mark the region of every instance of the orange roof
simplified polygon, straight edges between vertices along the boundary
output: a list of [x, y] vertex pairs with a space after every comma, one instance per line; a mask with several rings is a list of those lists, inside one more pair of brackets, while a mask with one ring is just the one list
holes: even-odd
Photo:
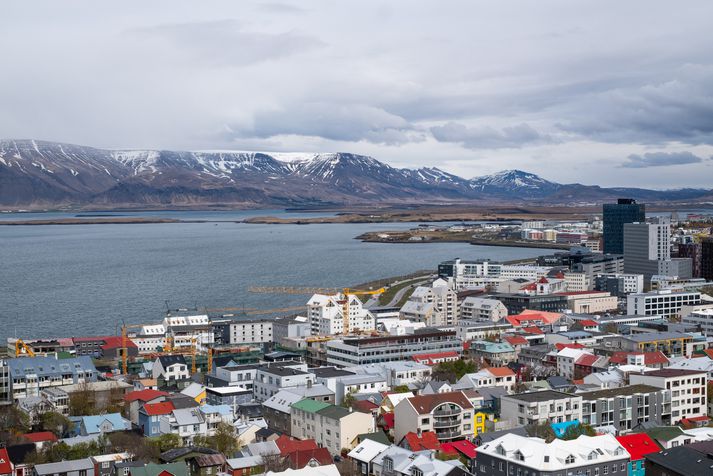
[[506, 320], [515, 327], [522, 326], [531, 321], [539, 321], [545, 324], [550, 324], [556, 322], [562, 317], [562, 313], [557, 313], [541, 311], [527, 310], [527, 309], [516, 315], [511, 315], [506, 317]]
[[50, 441], [54, 442], [58, 440], [57, 436], [53, 433], [48, 431], [39, 432], [29, 433], [22, 435], [23, 438], [30, 441], [30, 442], [37, 443]]
[[484, 369], [485, 370], [489, 372], [493, 375], [497, 377], [515, 376], [514, 375], [516, 374], [508, 367], [489, 367]]
[[528, 340], [521, 336], [508, 336], [503, 339], [505, 340], [512, 345], [526, 345], [530, 342]]
[[537, 334], [541, 335], [545, 333], [539, 328], [535, 326], [531, 326], [529, 327], [523, 327], [522, 330], [527, 333], [532, 334]]
[[585, 348], [585, 346], [581, 344], [577, 343], [556, 343], [555, 346], [558, 351], [559, 351], [566, 348], [577, 349], [581, 349]]

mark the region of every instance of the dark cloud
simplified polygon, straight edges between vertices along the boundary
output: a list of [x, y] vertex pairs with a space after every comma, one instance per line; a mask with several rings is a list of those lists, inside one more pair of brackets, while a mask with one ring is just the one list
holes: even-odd
[[290, 31], [278, 33], [259, 32], [246, 30], [241, 23], [233, 19], [225, 20], [161, 25], [130, 30], [129, 34], [138, 36], [148, 40], [164, 42], [171, 47], [170, 55], [177, 51], [180, 56], [189, 56], [190, 60], [225, 66], [241, 66], [288, 57], [324, 46], [323, 42], [316, 37]]
[[468, 127], [462, 124], [454, 122], [450, 122], [444, 125], [429, 128], [433, 137], [440, 142], [449, 142], [458, 143], [468, 148], [477, 149], [519, 148], [530, 144], [550, 142], [551, 138], [547, 135], [543, 135], [529, 125], [524, 123], [499, 130], [491, 127]]
[[679, 165], [701, 163], [704, 159], [695, 155], [690, 152], [685, 151], [683, 152], [673, 152], [669, 153], [663, 152], [657, 152], [645, 153], [641, 155], [637, 154], [632, 154], [627, 157], [627, 162], [623, 163], [620, 167], [629, 168], [638, 168], [657, 167]]

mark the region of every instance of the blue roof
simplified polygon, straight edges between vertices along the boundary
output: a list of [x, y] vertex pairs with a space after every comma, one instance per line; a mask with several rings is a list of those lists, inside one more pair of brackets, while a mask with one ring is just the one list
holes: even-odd
[[101, 433], [101, 426], [106, 420], [112, 425], [112, 431], [116, 431], [131, 430], [131, 423], [122, 417], [120, 413], [113, 413], [109, 414], [86, 416], [82, 417], [82, 423], [87, 434]]
[[573, 420], [565, 422], [557, 423], [552, 423], [551, 426], [557, 438], [561, 438], [565, 433], [567, 429], [571, 426], [576, 426], [580, 424], [579, 420]]
[[214, 405], [206, 404], [202, 406], [201, 405], [200, 410], [205, 414], [214, 413], [218, 413], [222, 415], [232, 415], [232, 411], [230, 406], [225, 404], [221, 405]]
[[37, 356], [35, 357], [26, 357], [10, 359], [6, 361], [8, 365], [10, 372], [13, 377], [23, 377], [27, 375], [47, 376], [91, 371], [96, 374], [96, 369], [90, 356], [83, 356], [65, 359], [57, 359], [53, 357]]
[[490, 353], [510, 352], [514, 352], [515, 349], [509, 343], [505, 342], [493, 342], [487, 341], [480, 340], [471, 342], [471, 348], [475, 347], [480, 350]]

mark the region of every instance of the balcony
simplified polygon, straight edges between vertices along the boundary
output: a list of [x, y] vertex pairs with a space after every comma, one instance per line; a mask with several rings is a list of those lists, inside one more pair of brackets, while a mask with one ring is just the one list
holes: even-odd
[[442, 419], [434, 420], [433, 427], [436, 428], [449, 428], [459, 426], [461, 422], [460, 418], [446, 418]]
[[460, 414], [462, 410], [459, 408], [443, 408], [434, 411], [433, 414], [436, 417], [443, 417], [456, 415], [460, 415]]
[[436, 435], [439, 440], [447, 440], [456, 438], [460, 438], [462, 435], [461, 431], [455, 430], [444, 430], [446, 431], [436, 432]]

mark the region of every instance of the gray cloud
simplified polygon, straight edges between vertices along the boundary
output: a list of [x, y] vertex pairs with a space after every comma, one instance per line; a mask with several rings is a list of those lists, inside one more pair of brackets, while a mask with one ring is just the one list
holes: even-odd
[[627, 157], [627, 162], [622, 163], [621, 167], [626, 168], [638, 168], [657, 167], [679, 165], [701, 163], [704, 159], [695, 155], [690, 152], [685, 151], [683, 152], [673, 152], [669, 153], [663, 152], [655, 152], [640, 154], [632, 154]]
[[462, 124], [454, 122], [450, 122], [444, 125], [429, 128], [434, 138], [440, 142], [452, 142], [461, 144], [466, 148], [477, 149], [519, 148], [529, 144], [540, 143], [552, 141], [549, 136], [541, 134], [529, 125], [524, 123], [499, 130], [491, 127], [468, 127]]
[[132, 29], [127, 33], [149, 40], [164, 42], [171, 48], [169, 54], [176, 51], [182, 56], [189, 56], [192, 61], [204, 62], [215, 65], [230, 66], [242, 66], [291, 56], [324, 46], [323, 42], [316, 37], [297, 33], [293, 31], [274, 33], [259, 32], [247, 30], [241, 23], [233, 19], [212, 21], [172, 24], [165, 24], [149, 27]]
[[423, 135], [403, 118], [374, 107], [358, 104], [318, 103], [309, 103], [290, 108], [257, 113], [252, 127], [248, 129], [233, 127], [239, 137], [260, 137], [267, 138], [283, 135], [298, 135], [316, 137], [338, 141], [364, 141], [392, 145], [421, 140]]

